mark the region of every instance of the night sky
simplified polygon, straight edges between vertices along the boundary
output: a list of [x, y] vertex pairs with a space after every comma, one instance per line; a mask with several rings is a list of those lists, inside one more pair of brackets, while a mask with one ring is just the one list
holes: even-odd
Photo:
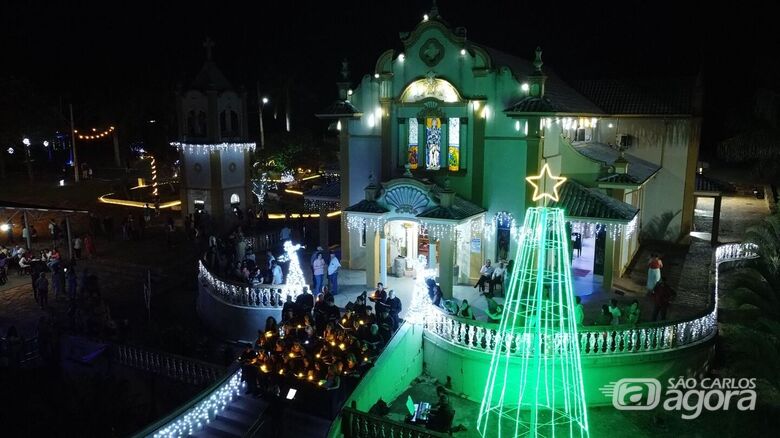
[[[77, 109], [77, 125], [113, 123], [117, 119], [130, 123], [133, 117], [168, 119], [176, 83], [187, 83], [197, 73], [205, 57], [202, 42], [208, 34], [215, 42], [214, 59], [235, 86], [245, 85], [252, 96], [258, 79], [264, 92], [277, 102], [285, 83], [293, 81], [294, 125], [317, 126], [313, 113], [335, 97], [335, 82], [342, 57], [350, 59], [353, 82], [373, 70], [374, 61], [386, 49], [400, 46], [398, 32], [411, 30], [431, 5], [430, 0], [382, 2], [357, 1], [329, 2], [223, 2], [105, 2], [89, 5], [82, 2], [5, 2], [0, 13], [4, 65], [0, 77], [23, 79], [55, 105], [73, 102]], [[771, 11], [745, 7], [733, 2], [729, 9], [688, 5], [684, 2], [628, 1], [606, 3], [518, 2], [458, 2], [439, 1], [440, 14], [453, 26], [466, 26], [470, 39], [529, 59], [535, 46], [542, 45], [546, 64], [565, 78], [696, 75], [700, 68], [704, 70], [709, 124], [734, 107], [749, 104], [755, 86], [777, 88], [780, 71], [776, 54], [778, 39]], [[719, 134], [705, 125], [705, 143]]]

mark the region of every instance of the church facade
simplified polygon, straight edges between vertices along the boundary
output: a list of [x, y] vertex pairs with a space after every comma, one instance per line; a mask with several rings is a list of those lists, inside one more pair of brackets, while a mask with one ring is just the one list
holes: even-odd
[[211, 58], [212, 41], [208, 40], [204, 43], [207, 53], [206, 61], [188, 89], [177, 92], [177, 113], [179, 141], [172, 143], [181, 153], [181, 195], [183, 215], [207, 213], [218, 220], [231, 216], [234, 208], [246, 208], [252, 196], [248, 182], [251, 176], [251, 166], [255, 143], [248, 141], [247, 95], [245, 91], [235, 89]]
[[462, 28], [452, 30], [434, 8], [411, 32], [401, 34], [402, 49], [382, 52], [373, 70], [353, 85], [345, 62], [339, 84], [339, 98], [317, 116], [332, 121], [339, 130], [341, 170], [341, 204], [344, 210], [341, 238], [343, 264], [355, 269], [366, 269], [368, 286], [390, 274], [403, 275], [418, 268], [417, 260], [424, 256], [428, 267], [439, 267], [439, 280], [446, 296], [456, 283], [474, 283], [484, 260], [512, 260], [526, 207], [536, 205], [525, 177], [535, 175], [547, 163], [554, 173], [569, 177], [556, 204], [565, 209], [575, 249], [573, 268], [598, 280], [601, 288], [610, 289], [614, 277], [622, 274], [638, 249], [638, 237], [643, 229], [657, 231], [647, 238], [678, 240], [690, 232], [693, 214], [693, 195], [700, 126], [697, 89], [693, 81], [675, 83], [657, 92], [649, 85], [638, 82], [600, 81], [565, 81], [544, 66], [539, 48], [529, 61], [470, 41]]

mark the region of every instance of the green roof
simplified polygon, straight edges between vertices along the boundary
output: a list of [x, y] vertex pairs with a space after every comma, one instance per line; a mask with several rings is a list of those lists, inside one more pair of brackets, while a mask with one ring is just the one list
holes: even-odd
[[345, 209], [345, 211], [349, 212], [370, 213], [375, 213], [380, 214], [389, 212], [390, 211], [375, 201], [369, 201], [364, 199], [357, 203]]
[[589, 188], [569, 178], [561, 188], [559, 201], [547, 206], [564, 209], [567, 218], [575, 219], [589, 219], [613, 222], [621, 222], [628, 223], [635, 217], [639, 210], [631, 205], [611, 197], [593, 188]]

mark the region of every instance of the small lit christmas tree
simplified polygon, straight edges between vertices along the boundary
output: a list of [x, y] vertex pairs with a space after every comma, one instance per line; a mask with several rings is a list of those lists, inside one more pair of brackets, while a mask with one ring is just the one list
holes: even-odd
[[289, 265], [287, 276], [285, 283], [287, 291], [295, 297], [303, 291], [303, 286], [310, 290], [310, 289], [306, 282], [305, 278], [301, 269], [297, 252], [303, 246], [299, 244], [292, 244], [289, 240], [284, 243], [284, 249], [290, 264]]
[[[569, 254], [567, 245], [570, 240], [565, 231], [564, 212], [559, 208], [536, 207], [527, 209], [515, 265], [509, 285], [476, 428], [483, 437], [554, 436], [589, 437], [588, 426], [577, 331], [574, 313], [575, 302], [572, 285]], [[551, 176], [546, 163], [540, 175], [526, 179], [535, 189], [533, 200], [548, 199], [558, 201], [558, 188], [565, 182], [565, 178]], [[550, 180], [554, 181], [551, 194], [540, 187]]]

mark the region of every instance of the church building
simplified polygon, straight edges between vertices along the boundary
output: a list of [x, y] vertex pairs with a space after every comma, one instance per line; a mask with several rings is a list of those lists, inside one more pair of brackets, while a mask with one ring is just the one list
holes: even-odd
[[172, 143], [181, 153], [181, 194], [183, 215], [207, 213], [216, 219], [229, 218], [235, 209], [246, 209], [252, 194], [248, 183], [255, 143], [248, 141], [247, 94], [245, 90], [236, 90], [212, 60], [213, 42], [208, 38], [204, 44], [208, 57], [187, 91], [178, 91], [176, 104], [179, 136], [179, 141]]
[[592, 280], [595, 288], [611, 289], [613, 279], [623, 274], [638, 249], [638, 237], [645, 226], [648, 237], [676, 241], [689, 235], [693, 216], [695, 172], [699, 143], [701, 94], [695, 80], [565, 81], [544, 64], [539, 47], [529, 61], [469, 40], [464, 28], [451, 28], [434, 7], [411, 32], [401, 32], [401, 49], [390, 49], [379, 55], [374, 69], [353, 84], [346, 61], [342, 67], [338, 100], [316, 115], [339, 129], [341, 172], [341, 204], [344, 211], [341, 237], [342, 265], [366, 270], [369, 287], [391, 275], [413, 275], [421, 255], [431, 269], [438, 266], [440, 283], [446, 297], [455, 284], [474, 284], [484, 260], [507, 261], [515, 257], [525, 209], [536, 204], [526, 177], [537, 175], [546, 163], [554, 174], [569, 178], [559, 189], [560, 199], [551, 205], [565, 209], [574, 248], [572, 268], [577, 276]]

